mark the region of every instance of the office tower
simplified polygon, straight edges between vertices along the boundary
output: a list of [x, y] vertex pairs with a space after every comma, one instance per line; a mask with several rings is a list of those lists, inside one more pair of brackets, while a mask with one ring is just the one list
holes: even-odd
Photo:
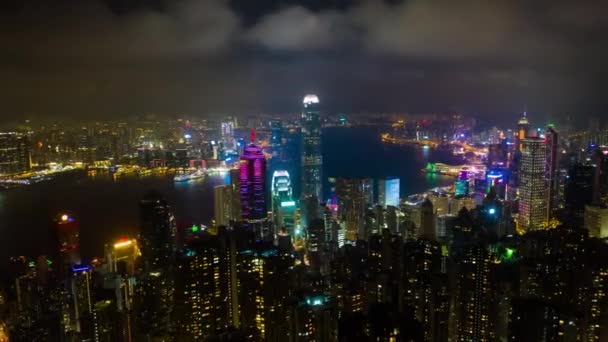
[[5, 174], [11, 174], [24, 172], [30, 170], [31, 164], [29, 145], [27, 136], [23, 134], [14, 132], [0, 132], [0, 175]]
[[106, 261], [109, 267], [109, 272], [112, 273], [126, 274], [134, 276], [138, 268], [138, 263], [141, 253], [136, 239], [122, 238], [110, 245], [106, 245]]
[[140, 333], [147, 338], [155, 338], [162, 339], [172, 335], [173, 331], [172, 313], [174, 305], [174, 272], [173, 267], [177, 248], [176, 241], [176, 228], [175, 219], [170, 207], [165, 200], [155, 193], [150, 193], [140, 202], [141, 248], [143, 266], [138, 285], [136, 297]]
[[232, 214], [232, 206], [233, 202], [232, 197], [232, 189], [230, 185], [219, 185], [214, 187], [214, 213], [215, 227], [224, 226], [228, 226], [233, 218], [231, 214]]
[[388, 206], [399, 207], [400, 203], [400, 178], [386, 178], [378, 180], [378, 204], [386, 208]]
[[[266, 193], [266, 160], [261, 147], [255, 145], [252, 143], [246, 147], [244, 152], [240, 158], [240, 176], [239, 174], [240, 188], [241, 218], [246, 226], [256, 233], [257, 238], [266, 239], [271, 238], [271, 233], [268, 228], [267, 216]], [[255, 141], [253, 131], [251, 140]]]
[[214, 334], [216, 330], [222, 328], [229, 322], [224, 321], [222, 290], [220, 261], [221, 253], [216, 237], [207, 233], [201, 235], [186, 242], [186, 246], [179, 253], [177, 262], [176, 291], [176, 307], [175, 311], [177, 324], [177, 339], [192, 340], [202, 340]]
[[436, 216], [434, 210], [433, 204], [429, 198], [426, 198], [421, 205], [421, 225], [420, 229], [422, 234], [421, 237], [428, 240], [432, 241], [436, 241], [437, 237], [436, 230]]
[[530, 124], [525, 111], [520, 119], [519, 118], [518, 125], [518, 130], [516, 142], [517, 142], [518, 150], [523, 151], [523, 144], [524, 140], [528, 138], [528, 133]]
[[589, 236], [599, 238], [604, 238], [608, 237], [608, 208], [588, 205], [585, 205], [584, 220], [584, 228], [589, 231]]
[[457, 341], [494, 341], [494, 336], [493, 325], [491, 320], [493, 297], [493, 259], [487, 248], [482, 245], [475, 245], [466, 248], [463, 254], [457, 259], [457, 277], [456, 300], [454, 305], [456, 322]]
[[92, 271], [90, 265], [74, 265], [71, 269], [71, 279], [70, 294], [72, 299], [71, 308], [71, 320], [75, 326], [71, 327], [81, 336], [83, 340], [92, 339], [97, 335], [94, 322], [92, 287]]
[[273, 173], [271, 186], [272, 208], [274, 225], [278, 228], [286, 228], [288, 234], [293, 236], [295, 232], [295, 224], [296, 204], [293, 198], [293, 194], [290, 176], [288, 172], [284, 170], [278, 170]]
[[175, 219], [170, 206], [158, 193], [149, 193], [140, 203], [141, 245], [141, 249], [144, 271], [149, 272], [161, 271], [169, 268], [172, 264], [177, 248], [177, 236]]
[[571, 166], [568, 173], [568, 177], [565, 185], [564, 194], [564, 199], [567, 216], [569, 223], [577, 227], [582, 227], [584, 219], [585, 205], [591, 205], [593, 201], [593, 180], [595, 169], [593, 165], [577, 163]]
[[319, 200], [323, 200], [322, 183], [322, 159], [321, 140], [322, 128], [320, 116], [320, 106], [318, 97], [315, 95], [305, 95], [303, 102], [303, 109], [301, 117], [301, 132], [302, 136], [301, 149], [302, 184], [301, 189], [301, 197], [314, 196]]
[[79, 228], [78, 221], [71, 215], [67, 213], [61, 213], [54, 221], [54, 231], [57, 241], [60, 259], [64, 265], [69, 266], [80, 264], [81, 259], [80, 255], [79, 234]]
[[346, 230], [346, 240], [353, 241], [366, 238], [364, 230], [364, 217], [366, 206], [366, 190], [368, 187], [369, 180], [365, 179], [349, 178], [338, 178], [336, 181], [336, 194], [338, 198], [338, 215], [339, 221], [345, 222]]
[[538, 230], [544, 228], [548, 222], [547, 213], [547, 190], [545, 176], [546, 154], [546, 144], [542, 139], [536, 138], [527, 138], [522, 141], [522, 155], [520, 167], [519, 208], [519, 218], [518, 223], [519, 229], [525, 231]]
[[546, 216], [548, 221], [554, 218], [558, 205], [559, 199], [558, 188], [559, 184], [558, 171], [558, 157], [560, 156], [559, 147], [558, 134], [552, 126], [549, 126], [545, 133], [546, 154], [545, 175], [547, 199], [546, 201], [547, 205], [547, 212]]
[[265, 179], [266, 175], [266, 161], [261, 147], [255, 145], [252, 143], [246, 147], [244, 152], [240, 159], [240, 173], [239, 177], [240, 183], [241, 213], [241, 218], [246, 222], [260, 220], [266, 218], [267, 212], [265, 198], [266, 183]]

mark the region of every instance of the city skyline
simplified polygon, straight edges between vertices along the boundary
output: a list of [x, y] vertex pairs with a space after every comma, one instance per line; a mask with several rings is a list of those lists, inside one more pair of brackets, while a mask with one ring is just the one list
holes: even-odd
[[0, 55], [0, 89], [4, 93], [0, 117], [0, 342], [351, 342], [550, 342], [608, 341], [608, 115], [608, 103], [601, 87], [608, 72], [607, 1], [541, 0], [258, 0], [9, 0], [0, 2], [0, 35], [5, 53]]

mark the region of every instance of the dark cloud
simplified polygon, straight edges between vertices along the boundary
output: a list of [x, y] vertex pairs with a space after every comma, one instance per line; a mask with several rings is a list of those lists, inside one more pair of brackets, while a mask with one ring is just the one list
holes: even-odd
[[4, 48], [0, 60], [0, 90], [3, 94], [2, 118], [61, 115], [76, 117], [114, 116], [147, 112], [198, 114], [226, 112], [274, 112], [297, 111], [298, 98], [305, 92], [319, 92], [329, 111], [466, 111], [475, 113], [517, 111], [525, 106], [541, 112], [602, 112], [607, 104], [599, 89], [606, 73], [608, 21], [603, 16], [608, 8], [604, 1], [573, 1], [476, 0], [342, 1], [298, 1], [260, 0], [254, 9], [251, 1], [223, 0], [130, 1], [58, 0], [54, 2], [26, 0], [7, 2], [0, 15], [0, 40]]

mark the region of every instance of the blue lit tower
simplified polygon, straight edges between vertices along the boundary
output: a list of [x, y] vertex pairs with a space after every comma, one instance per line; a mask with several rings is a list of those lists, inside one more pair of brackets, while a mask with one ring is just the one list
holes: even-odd
[[305, 95], [303, 102], [303, 110], [301, 118], [301, 131], [302, 137], [301, 150], [302, 182], [301, 193], [302, 197], [313, 196], [320, 200], [322, 199], [322, 162], [321, 139], [321, 124], [319, 106], [319, 98], [315, 95]]
[[247, 146], [240, 158], [240, 172], [239, 177], [240, 183], [241, 217], [245, 224], [257, 230], [257, 226], [261, 225], [267, 216], [266, 195], [266, 160], [261, 148], [253, 143], [255, 137], [252, 131], [252, 143]]

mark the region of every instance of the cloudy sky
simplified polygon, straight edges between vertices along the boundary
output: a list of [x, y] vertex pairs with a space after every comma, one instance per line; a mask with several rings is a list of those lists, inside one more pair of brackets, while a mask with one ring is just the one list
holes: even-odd
[[497, 113], [516, 113], [527, 107], [529, 111], [559, 115], [599, 115], [608, 112], [608, 98], [602, 88], [608, 75], [608, 1], [602, 0], [402, 0], [55, 0], [1, 0], [0, 5], [0, 101], [0, 120], [28, 117], [116, 117], [146, 113], [187, 114], [296, 112], [302, 94], [316, 92], [329, 112], [458, 111], [491, 117]]

